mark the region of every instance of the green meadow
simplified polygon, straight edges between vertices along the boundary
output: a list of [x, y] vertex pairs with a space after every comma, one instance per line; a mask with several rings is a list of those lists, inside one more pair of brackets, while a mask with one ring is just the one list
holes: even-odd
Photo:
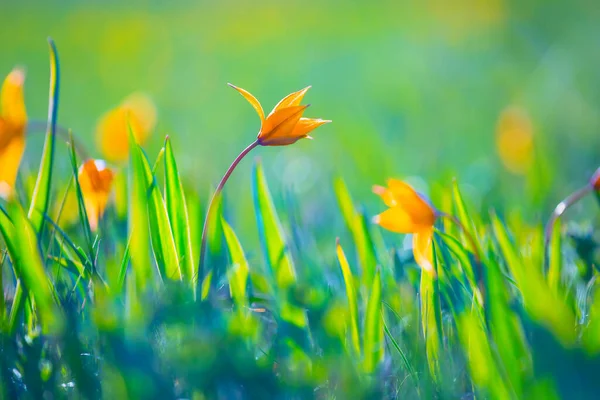
[[600, 257], [600, 90], [598, 41], [600, 9], [585, 1], [512, 2], [507, 0], [398, 2], [281, 1], [165, 2], [139, 0], [127, 3], [8, 1], [0, 5], [0, 200], [0, 398], [53, 399], [431, 398], [436, 399], [593, 399], [600, 390], [600, 285], [597, 280]]

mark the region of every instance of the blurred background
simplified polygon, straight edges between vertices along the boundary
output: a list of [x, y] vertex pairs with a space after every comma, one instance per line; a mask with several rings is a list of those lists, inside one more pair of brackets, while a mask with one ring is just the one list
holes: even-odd
[[[448, 186], [456, 176], [475, 207], [521, 210], [528, 221], [541, 222], [559, 200], [584, 183], [600, 163], [600, 8], [591, 1], [533, 1], [477, 0], [404, 2], [398, 1], [358, 2], [328, 0], [245, 1], [241, 0], [164, 2], [160, 1], [39, 1], [3, 0], [0, 6], [0, 73], [3, 77], [17, 64], [27, 68], [26, 101], [31, 119], [45, 120], [47, 112], [48, 72], [47, 35], [55, 39], [62, 68], [59, 123], [72, 129], [91, 154], [98, 156], [94, 134], [98, 117], [137, 90], [152, 95], [158, 110], [158, 126], [146, 147], [153, 160], [167, 134], [172, 138], [183, 177], [205, 200], [212, 185], [216, 184], [234, 157], [254, 139], [260, 125], [255, 112], [239, 94], [226, 86], [227, 81], [251, 91], [268, 111], [284, 96], [311, 84], [305, 103], [312, 104], [304, 116], [330, 119], [334, 122], [315, 131], [313, 141], [304, 140], [286, 148], [259, 148], [252, 154], [262, 158], [273, 193], [280, 205], [291, 191], [308, 225], [341, 225], [341, 216], [333, 210], [332, 177], [339, 175], [345, 179], [356, 200], [367, 205], [371, 215], [384, 209], [370, 191], [373, 184], [383, 184], [388, 177], [406, 178], [424, 192], [435, 193], [435, 185]], [[241, 231], [255, 227], [250, 189], [250, 156], [235, 173], [226, 190], [232, 216]], [[29, 164], [38, 161], [42, 135], [28, 145]], [[584, 201], [578, 212], [597, 215], [597, 208]]]

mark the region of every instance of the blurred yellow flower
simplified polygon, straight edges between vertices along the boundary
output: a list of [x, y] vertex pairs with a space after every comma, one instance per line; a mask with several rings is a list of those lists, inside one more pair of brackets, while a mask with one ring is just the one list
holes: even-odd
[[302, 115], [308, 105], [299, 105], [310, 86], [289, 95], [282, 99], [266, 118], [260, 103], [252, 94], [245, 90], [230, 84], [228, 85], [235, 89], [251, 104], [258, 114], [261, 120], [261, 128], [258, 135], [257, 140], [260, 145], [267, 146], [280, 146], [292, 144], [303, 138], [312, 138], [307, 134], [321, 125], [331, 122], [330, 120], [307, 118], [303, 118]]
[[512, 106], [505, 109], [501, 114], [497, 125], [496, 140], [497, 151], [506, 169], [515, 174], [523, 175], [528, 171], [532, 163], [534, 147], [532, 123], [527, 113], [523, 109]]
[[134, 136], [138, 144], [143, 144], [149, 137], [156, 123], [156, 109], [152, 100], [146, 95], [139, 93], [134, 93], [128, 97], [118, 106], [104, 114], [98, 122], [96, 130], [96, 137], [98, 145], [105, 159], [115, 162], [127, 161], [129, 149], [128, 136], [128, 130], [130, 125]]
[[107, 167], [103, 160], [97, 160], [89, 159], [80, 168], [78, 174], [78, 178], [90, 226], [93, 232], [97, 230], [99, 220], [102, 216], [105, 210], [109, 197], [114, 177], [113, 171]]
[[415, 260], [420, 267], [431, 273], [435, 273], [433, 266], [432, 242], [434, 225], [438, 215], [435, 209], [430, 205], [409, 185], [402, 181], [394, 179], [388, 179], [388, 188], [377, 185], [373, 187], [373, 192], [381, 197], [389, 209], [373, 218], [373, 222], [388, 230], [399, 233], [413, 233], [413, 252]]
[[0, 197], [6, 198], [12, 193], [16, 180], [18, 170], [25, 148], [25, 132], [27, 121], [27, 117], [24, 99], [23, 87], [25, 78], [24, 70], [16, 68], [11, 71], [4, 81], [0, 93]]

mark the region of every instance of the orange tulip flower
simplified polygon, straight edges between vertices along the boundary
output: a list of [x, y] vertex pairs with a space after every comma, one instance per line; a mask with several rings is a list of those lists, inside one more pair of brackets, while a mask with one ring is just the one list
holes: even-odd
[[89, 159], [80, 168], [78, 174], [78, 179], [82, 194], [91, 230], [96, 232], [98, 223], [104, 212], [108, 201], [114, 176], [113, 171], [107, 167], [103, 160], [97, 160]]
[[16, 180], [18, 170], [25, 148], [25, 132], [27, 121], [27, 117], [24, 99], [23, 87], [25, 78], [25, 74], [23, 70], [17, 68], [10, 72], [4, 81], [0, 93], [0, 196], [6, 198], [12, 193]]
[[96, 131], [96, 137], [98, 145], [105, 159], [115, 162], [127, 161], [129, 151], [128, 132], [130, 125], [134, 136], [138, 144], [143, 144], [149, 137], [156, 123], [156, 109], [154, 104], [148, 96], [140, 93], [134, 93], [128, 97], [118, 106], [104, 114], [98, 123]]
[[259, 145], [266, 146], [282, 146], [292, 144], [303, 138], [311, 138], [308, 134], [313, 130], [320, 126], [330, 122], [330, 120], [307, 118], [302, 117], [304, 111], [310, 105], [299, 105], [310, 86], [288, 95], [279, 102], [266, 118], [263, 109], [260, 103], [252, 94], [245, 90], [230, 84], [228, 85], [239, 92], [252, 106], [256, 111], [261, 121], [261, 128], [258, 134], [257, 140]]
[[433, 263], [432, 242], [434, 225], [439, 213], [410, 186], [404, 182], [394, 179], [388, 179], [388, 187], [373, 186], [373, 192], [381, 197], [389, 209], [373, 218], [373, 222], [378, 224], [384, 228], [397, 233], [413, 233], [413, 252], [415, 260], [420, 267], [429, 272], [434, 273]]

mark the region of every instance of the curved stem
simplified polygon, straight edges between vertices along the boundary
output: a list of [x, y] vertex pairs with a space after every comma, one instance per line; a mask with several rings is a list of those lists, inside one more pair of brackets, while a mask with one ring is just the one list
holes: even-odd
[[550, 240], [556, 221], [564, 214], [566, 210], [581, 199], [590, 192], [592, 191], [593, 187], [590, 185], [586, 185], [571, 194], [557, 205], [553, 211], [546, 225], [545, 232], [545, 245], [547, 246]]
[[572, 193], [557, 205], [550, 216], [546, 225], [544, 233], [544, 269], [548, 264], [548, 248], [554, 229], [556, 222], [566, 211], [570, 207], [580, 200], [593, 190], [593, 186], [589, 184]]
[[485, 290], [483, 279], [483, 268], [481, 260], [481, 255], [479, 249], [473, 236], [456, 216], [441, 212], [440, 216], [448, 219], [457, 225], [464, 234], [473, 250], [473, 254], [475, 258], [476, 269], [477, 278], [477, 285], [483, 297], [484, 293], [485, 295], [484, 288]]
[[[27, 130], [30, 131], [45, 132], [47, 128], [45, 121], [40, 121], [34, 120], [28, 122], [27, 126]], [[83, 146], [78, 142], [74, 142], [75, 146], [75, 150], [78, 156], [84, 161], [89, 159], [89, 154]], [[70, 142], [69, 130], [64, 127], [60, 125], [56, 125], [56, 134], [67, 142]]]
[[242, 159], [253, 149], [259, 145], [258, 139], [244, 149], [235, 159], [229, 167], [214, 192], [208, 205], [205, 219], [202, 232], [199, 256], [199, 262], [197, 274], [198, 277], [197, 284], [201, 285], [204, 278], [204, 266], [205, 252], [207, 241], [207, 235], [209, 222], [213, 217], [215, 201], [218, 197], [233, 171]]

